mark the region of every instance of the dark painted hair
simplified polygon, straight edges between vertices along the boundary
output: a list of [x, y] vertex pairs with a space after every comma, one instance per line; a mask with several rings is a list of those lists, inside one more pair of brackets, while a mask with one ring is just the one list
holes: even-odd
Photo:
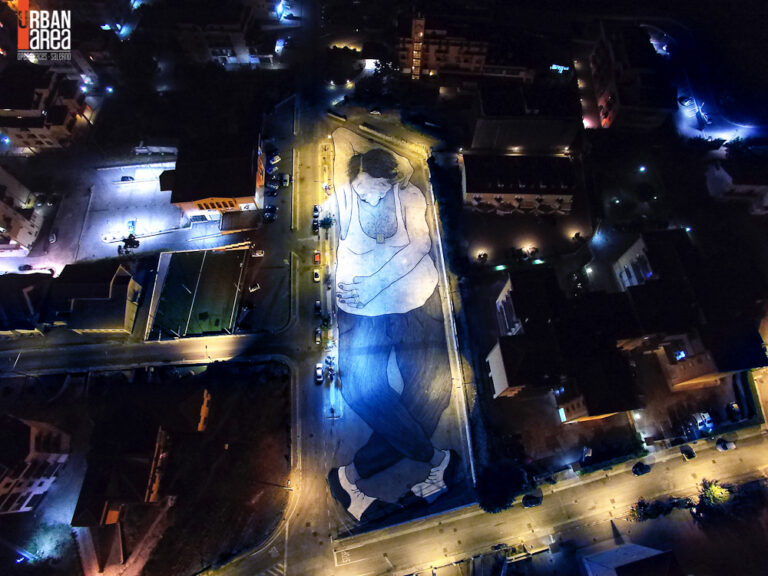
[[348, 166], [348, 175], [350, 182], [360, 173], [364, 172], [375, 178], [387, 178], [392, 184], [398, 180], [397, 161], [393, 154], [386, 150], [379, 148], [374, 148], [362, 154], [353, 154], [350, 158]]

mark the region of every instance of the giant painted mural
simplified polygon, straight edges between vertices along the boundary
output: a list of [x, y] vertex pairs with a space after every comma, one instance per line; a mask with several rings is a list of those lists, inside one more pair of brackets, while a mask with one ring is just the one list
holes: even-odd
[[[413, 168], [406, 158], [347, 129], [339, 128], [332, 134], [335, 151], [334, 182], [338, 221], [338, 242], [335, 292], [338, 310], [338, 364], [342, 396], [349, 407], [371, 428], [370, 438], [357, 449], [351, 461], [342, 462], [327, 475], [331, 493], [358, 522], [381, 515], [386, 509], [417, 501], [432, 502], [448, 490], [458, 459], [456, 452], [433, 444], [432, 438], [450, 399], [452, 386], [438, 286], [438, 277], [426, 215], [427, 205], [423, 191], [412, 183]], [[375, 476], [379, 485], [398, 481], [402, 486], [394, 503], [391, 494], [386, 502], [377, 494]], [[406, 483], [394, 470], [402, 470], [404, 460], [415, 464]]]

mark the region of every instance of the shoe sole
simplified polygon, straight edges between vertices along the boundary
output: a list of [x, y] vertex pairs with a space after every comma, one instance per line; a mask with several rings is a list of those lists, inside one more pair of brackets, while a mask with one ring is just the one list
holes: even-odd
[[339, 468], [333, 468], [328, 475], [327, 480], [331, 494], [343, 507], [346, 512], [351, 505], [351, 497], [347, 491], [341, 486], [339, 478]]

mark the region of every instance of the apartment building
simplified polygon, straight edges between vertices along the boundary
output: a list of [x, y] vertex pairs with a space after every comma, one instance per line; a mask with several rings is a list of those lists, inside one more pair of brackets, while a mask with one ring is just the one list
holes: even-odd
[[70, 449], [70, 436], [51, 424], [6, 415], [0, 418], [0, 515], [29, 512], [35, 509], [55, 482], [59, 469], [67, 462]]
[[10, 139], [10, 145], [27, 153], [34, 153], [46, 149], [65, 147], [71, 143], [78, 119], [86, 111], [85, 94], [81, 88], [81, 82], [56, 73], [44, 67], [26, 63], [15, 63], [0, 73], [0, 132]]

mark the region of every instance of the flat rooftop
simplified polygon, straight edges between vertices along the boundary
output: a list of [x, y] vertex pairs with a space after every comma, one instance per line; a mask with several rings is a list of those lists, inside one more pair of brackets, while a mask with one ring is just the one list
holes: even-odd
[[468, 194], [486, 193], [501, 194], [571, 194], [576, 185], [576, 172], [572, 161], [568, 157], [548, 156], [516, 156], [473, 154], [464, 154]]

